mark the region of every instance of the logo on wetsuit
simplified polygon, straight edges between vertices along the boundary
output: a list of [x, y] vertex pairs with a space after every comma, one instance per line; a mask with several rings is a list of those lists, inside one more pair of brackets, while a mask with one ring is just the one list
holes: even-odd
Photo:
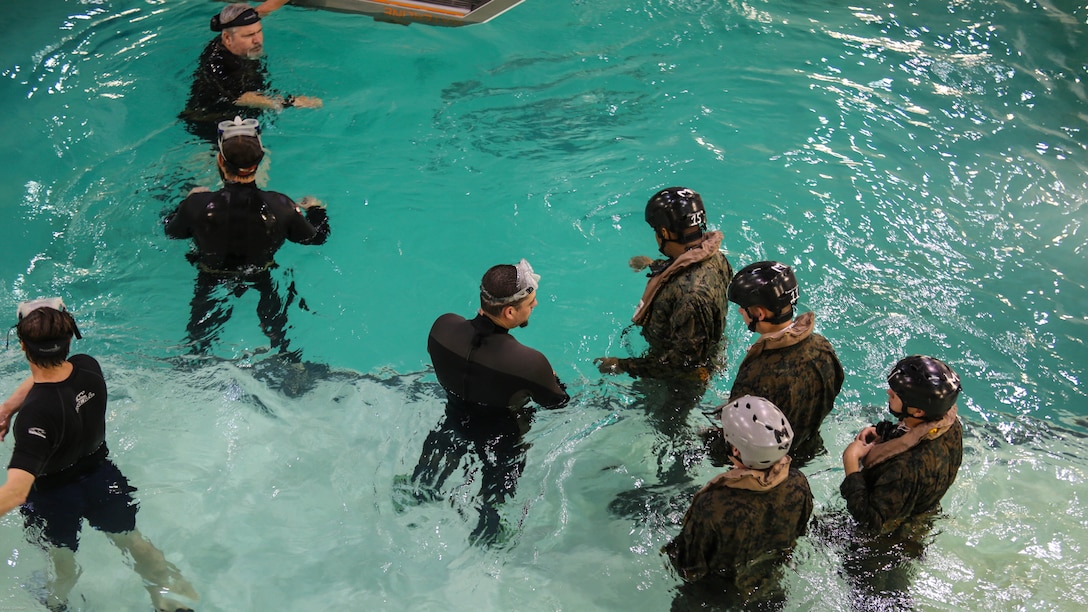
[[80, 391], [77, 395], [75, 399], [75, 409], [77, 413], [84, 404], [94, 398], [95, 394], [92, 392], [84, 391]]

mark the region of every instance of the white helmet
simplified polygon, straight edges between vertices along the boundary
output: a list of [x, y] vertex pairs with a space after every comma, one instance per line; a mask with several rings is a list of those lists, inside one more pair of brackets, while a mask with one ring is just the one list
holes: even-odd
[[725, 440], [739, 451], [739, 461], [751, 469], [769, 469], [787, 454], [793, 440], [793, 431], [786, 417], [775, 405], [765, 398], [746, 395], [724, 406], [721, 415], [721, 421]]

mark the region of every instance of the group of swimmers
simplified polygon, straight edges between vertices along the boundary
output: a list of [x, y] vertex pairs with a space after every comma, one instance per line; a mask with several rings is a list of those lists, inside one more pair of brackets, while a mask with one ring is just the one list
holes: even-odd
[[[687, 418], [722, 369], [726, 317], [731, 301], [756, 339], [740, 365], [728, 401], [715, 411], [720, 426], [701, 433], [706, 454], [731, 467], [696, 492], [679, 533], [662, 550], [683, 580], [677, 604], [780, 607], [785, 599], [776, 579], [797, 539], [808, 531], [814, 504], [807, 480], [799, 468], [825, 450], [819, 430], [843, 384], [844, 372], [830, 343], [816, 332], [813, 313], [794, 313], [800, 289], [792, 268], [780, 262], [758, 261], [735, 272], [722, 251], [723, 233], [709, 230], [701, 195], [687, 187], [668, 187], [650, 197], [644, 212], [663, 258], [633, 257], [630, 267], [648, 271], [648, 281], [632, 321], [650, 347], [636, 358], [600, 357], [594, 360], [603, 375], [628, 374], [652, 421], [679, 449], [692, 448]], [[0, 515], [20, 506], [34, 540], [48, 549], [56, 571], [43, 604], [63, 610], [77, 573], [74, 557], [83, 518], [131, 555], [158, 610], [190, 610], [197, 592], [136, 528], [133, 489], [109, 458], [104, 433], [106, 389], [98, 362], [86, 355], [68, 356], [71, 339], [80, 337], [75, 321], [58, 298], [19, 304], [17, 331], [31, 374], [0, 407], [0, 440], [10, 427], [16, 441], [6, 483], [0, 489]], [[216, 164], [224, 184], [218, 191], [194, 190], [165, 221], [167, 236], [194, 241], [190, 258], [198, 269], [188, 331], [189, 346], [206, 353], [230, 311], [227, 301], [253, 287], [261, 294], [257, 315], [274, 349], [289, 360], [299, 358], [285, 336], [287, 300], [271, 278], [275, 253], [285, 241], [318, 245], [331, 235], [325, 206], [313, 197], [299, 200], [256, 187], [256, 173], [264, 155], [259, 122], [241, 109], [281, 110], [291, 106], [321, 106], [317, 98], [270, 94], [257, 61], [262, 51], [260, 16], [285, 2], [272, 0], [255, 9], [243, 4], [228, 5], [211, 22], [218, 35], [202, 55], [185, 119], [193, 126], [215, 125]], [[571, 399], [545, 356], [515, 340], [510, 332], [527, 324], [537, 301], [540, 278], [527, 261], [490, 267], [479, 284], [480, 308], [472, 320], [450, 312], [436, 319], [428, 337], [428, 352], [447, 398], [444, 421], [427, 438], [412, 477], [399, 483], [411, 504], [442, 498], [442, 486], [469, 452], [482, 466], [478, 522], [470, 537], [481, 545], [502, 544], [506, 534], [497, 508], [512, 495], [525, 464], [525, 440], [534, 407], [561, 408]], [[955, 408], [960, 379], [942, 360], [917, 354], [897, 361], [888, 377], [888, 408], [895, 419], [864, 428], [843, 452], [844, 477], [840, 490], [857, 530], [879, 540], [934, 512], [955, 477], [962, 458], [962, 431]], [[667, 484], [685, 483], [685, 469], [702, 454], [671, 450], [659, 473]]]

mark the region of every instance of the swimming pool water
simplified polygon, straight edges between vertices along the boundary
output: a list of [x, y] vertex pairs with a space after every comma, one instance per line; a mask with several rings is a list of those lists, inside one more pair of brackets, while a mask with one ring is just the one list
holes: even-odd
[[[630, 381], [600, 378], [590, 359], [629, 350], [621, 336], [645, 283], [626, 259], [655, 250], [641, 207], [658, 188], [680, 184], [700, 190], [735, 268], [768, 257], [792, 264], [801, 282], [801, 302], [836, 348], [847, 372], [845, 388], [823, 431], [830, 453], [806, 467], [821, 517], [841, 509], [839, 452], [858, 429], [884, 412], [883, 375], [901, 355], [927, 352], [946, 359], [964, 378], [965, 458], [935, 537], [913, 580], [920, 609], [1083, 609], [1088, 602], [1085, 507], [1088, 256], [1086, 252], [1088, 13], [1082, 4], [974, 1], [855, 4], [705, 0], [529, 0], [490, 24], [456, 29], [380, 24], [361, 17], [287, 7], [265, 20], [269, 69], [277, 89], [323, 97], [322, 110], [290, 109], [265, 125], [269, 189], [327, 200], [334, 234], [322, 247], [284, 246], [277, 259], [309, 307], [290, 311], [292, 345], [332, 370], [300, 397], [288, 397], [263, 380], [254, 295], [240, 299], [212, 364], [179, 360], [194, 272], [183, 257], [188, 245], [164, 238], [159, 220], [194, 184], [213, 186], [217, 178], [207, 144], [193, 140], [176, 120], [217, 3], [202, 0], [5, 3], [0, 69], [7, 162], [0, 169], [0, 208], [7, 220], [0, 262], [0, 313], [37, 295], [63, 295], [87, 337], [76, 347], [101, 359], [111, 389], [109, 440], [118, 464], [140, 491], [140, 527], [201, 591], [201, 609], [667, 609], [676, 583], [657, 549], [679, 530], [684, 490], [632, 517], [608, 510], [616, 495], [656, 484], [658, 437], [634, 404]], [[450, 481], [450, 502], [395, 509], [394, 479], [410, 472], [443, 407], [424, 350], [428, 327], [443, 312], [473, 313], [479, 277], [490, 265], [523, 257], [542, 275], [540, 306], [518, 339], [545, 352], [575, 397], [565, 410], [538, 414], [517, 496], [501, 511], [514, 534], [504, 549], [471, 547], [473, 484]], [[143, 609], [147, 594], [104, 537], [87, 531], [78, 556], [84, 569], [73, 604], [84, 610]], [[789, 575], [790, 609], [841, 609], [848, 597], [838, 549], [806, 537]], [[12, 514], [0, 520], [2, 609], [30, 608], [46, 562]], [[737, 316], [729, 318], [729, 368], [703, 404], [723, 399], [751, 337]], [[27, 375], [21, 353], [9, 348], [0, 360], [0, 394]], [[693, 470], [693, 487], [719, 471], [708, 463]]]

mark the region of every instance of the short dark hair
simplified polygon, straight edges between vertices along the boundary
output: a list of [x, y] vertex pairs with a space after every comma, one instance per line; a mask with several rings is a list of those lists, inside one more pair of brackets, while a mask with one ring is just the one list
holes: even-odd
[[226, 140], [221, 144], [220, 151], [227, 171], [235, 176], [252, 175], [257, 165], [262, 161], [264, 154], [259, 138], [250, 136], [236, 136]]
[[505, 307], [518, 305], [513, 303], [504, 303], [498, 304], [489, 302], [484, 292], [494, 298], [501, 299], [507, 298], [517, 293], [517, 270], [514, 265], [506, 264], [499, 264], [488, 269], [481, 281], [480, 308], [487, 314], [494, 316], [500, 316]]
[[17, 324], [17, 335], [24, 344], [28, 361], [40, 367], [55, 367], [61, 365], [68, 357], [71, 340], [76, 330], [74, 320], [70, 314], [48, 307], [40, 307], [25, 315]]

